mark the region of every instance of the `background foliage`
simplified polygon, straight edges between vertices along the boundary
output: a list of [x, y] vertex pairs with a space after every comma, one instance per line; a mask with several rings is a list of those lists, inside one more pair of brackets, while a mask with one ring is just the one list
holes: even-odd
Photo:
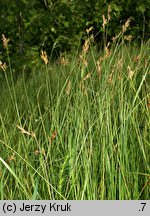
[[[6, 37], [10, 39], [9, 53], [13, 60], [12, 63], [15, 67], [26, 63], [35, 64], [39, 55], [39, 51], [42, 49], [46, 50], [49, 55], [53, 54], [53, 57], [57, 56], [61, 52], [68, 51], [74, 47], [80, 46], [87, 35], [85, 30], [93, 25], [93, 31], [90, 33], [94, 34], [96, 43], [101, 44], [103, 36], [102, 22], [103, 23], [102, 17], [103, 13], [107, 19], [107, 13], [108, 5], [111, 5], [111, 19], [107, 27], [107, 39], [109, 40], [119, 32], [123, 23], [131, 16], [131, 25], [127, 33], [132, 35], [135, 41], [147, 40], [150, 35], [150, 1], [144, 0], [89, 0], [31, 0], [33, 1], [25, 0], [0, 0], [0, 35], [5, 34]], [[5, 53], [1, 42], [0, 44], [0, 60], [4, 59], [6, 54]]]

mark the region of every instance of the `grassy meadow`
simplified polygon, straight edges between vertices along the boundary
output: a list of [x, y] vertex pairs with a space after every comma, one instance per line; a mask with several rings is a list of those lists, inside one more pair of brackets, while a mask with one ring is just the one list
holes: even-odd
[[150, 41], [144, 44], [139, 45], [127, 43], [123, 40], [106, 46], [104, 50], [97, 50], [89, 44], [89, 40], [83, 45], [83, 50], [78, 50], [72, 54], [67, 54], [62, 56], [55, 62], [48, 61], [46, 53], [42, 52], [41, 56], [43, 63], [34, 66], [31, 74], [27, 76], [22, 65], [21, 77], [20, 75], [16, 81], [13, 77], [13, 69], [11, 66], [11, 59], [8, 52], [8, 60], [9, 64], [7, 68], [1, 62], [0, 121], [0, 199], [56, 199], [79, 200], [127, 200], [150, 199], [150, 143]]

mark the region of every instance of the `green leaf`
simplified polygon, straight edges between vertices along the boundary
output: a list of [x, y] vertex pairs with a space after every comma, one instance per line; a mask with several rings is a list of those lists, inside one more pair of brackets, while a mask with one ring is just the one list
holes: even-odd
[[139, 6], [137, 11], [139, 11], [143, 13], [144, 13], [146, 9], [145, 5], [141, 5]]

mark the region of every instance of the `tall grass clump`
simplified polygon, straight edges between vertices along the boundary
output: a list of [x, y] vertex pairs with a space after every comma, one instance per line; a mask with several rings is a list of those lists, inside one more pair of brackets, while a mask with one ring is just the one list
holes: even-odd
[[[73, 55], [61, 55], [59, 59], [54, 64], [49, 60], [46, 52], [42, 51], [41, 56], [44, 62], [35, 69], [27, 80], [23, 74], [14, 83], [10, 60], [8, 68], [4, 68], [4, 63], [1, 63], [1, 68], [5, 76], [3, 85], [5, 86], [0, 93], [0, 149], [1, 153], [0, 158], [0, 174], [1, 178], [0, 185], [0, 193], [1, 199], [51, 199], [94, 200], [99, 199], [104, 200], [114, 200], [149, 199], [150, 163], [150, 100], [149, 83], [150, 67], [149, 60], [150, 52], [149, 48], [150, 42], [142, 43], [140, 47], [125, 41], [124, 35], [120, 33], [111, 44], [107, 42], [105, 35], [104, 36], [105, 42], [103, 51], [98, 51], [91, 45], [93, 38], [89, 36], [85, 42], [81, 51], [77, 52]], [[126, 23], [122, 32], [126, 29], [129, 23]]]

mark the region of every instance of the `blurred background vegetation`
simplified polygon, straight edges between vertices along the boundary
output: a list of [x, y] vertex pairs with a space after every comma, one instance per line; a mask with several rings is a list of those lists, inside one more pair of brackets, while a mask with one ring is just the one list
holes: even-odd
[[[104, 29], [102, 25], [104, 21], [102, 17], [104, 15], [107, 20], [110, 18], [105, 30], [108, 33], [105, 36], [105, 43], [112, 40], [120, 31], [122, 26], [128, 18], [131, 18], [130, 26], [126, 32], [127, 35], [132, 35], [132, 41], [138, 43], [147, 40], [150, 36], [150, 1], [144, 0], [81, 0], [23, 0], [0, 0], [0, 35], [4, 34], [8, 38], [10, 39], [9, 44], [9, 55], [11, 59], [12, 68], [19, 68], [26, 64], [31, 69], [39, 60], [40, 51], [45, 50], [51, 58], [56, 58], [62, 53], [80, 47], [88, 35], [86, 30], [92, 27], [92, 31], [89, 33], [94, 36], [94, 40], [100, 49], [103, 45], [104, 33]], [[7, 54], [3, 46], [1, 40], [0, 47], [0, 60], [7, 62]], [[108, 8], [110, 4], [110, 16], [108, 18]]]

